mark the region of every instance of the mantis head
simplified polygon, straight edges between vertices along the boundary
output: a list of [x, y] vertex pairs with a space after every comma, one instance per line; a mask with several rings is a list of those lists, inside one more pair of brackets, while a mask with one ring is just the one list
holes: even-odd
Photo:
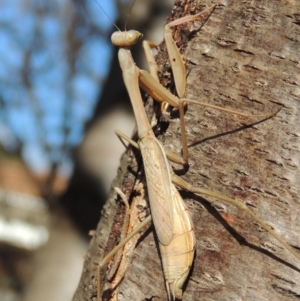
[[113, 45], [120, 47], [129, 47], [135, 44], [139, 40], [143, 37], [143, 34], [135, 30], [131, 30], [123, 32], [119, 31], [114, 32], [111, 37], [111, 42], [112, 40]]

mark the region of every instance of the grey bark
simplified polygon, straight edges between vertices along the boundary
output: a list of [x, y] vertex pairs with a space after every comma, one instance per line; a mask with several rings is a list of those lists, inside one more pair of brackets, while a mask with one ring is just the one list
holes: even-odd
[[[294, 247], [300, 251], [300, 223], [299, 218], [300, 208], [299, 187], [300, 141], [299, 118], [300, 84], [299, 72], [300, 64], [300, 1], [254, 1], [227, 0], [222, 2], [197, 33], [187, 38], [188, 44], [181, 37], [181, 43], [188, 73], [187, 93], [189, 98], [251, 114], [268, 114], [282, 108], [278, 115], [266, 120], [257, 117], [243, 118], [206, 108], [189, 105], [185, 117], [189, 142], [190, 168], [182, 177], [193, 185], [211, 189], [246, 203], [252, 210]], [[183, 295], [183, 300], [295, 300], [300, 298], [300, 263], [275, 240], [243, 212], [234, 207], [212, 199], [207, 199], [182, 191], [182, 195], [191, 211], [194, 222], [197, 241], [197, 252], [191, 274]], [[118, 300], [166, 300], [167, 296], [158, 252], [153, 232], [151, 227], [140, 240], [135, 249], [128, 269], [118, 289]], [[81, 279], [73, 300], [96, 300], [96, 269], [102, 254], [116, 244], [122, 224], [124, 209], [116, 204], [113, 191], [102, 213], [102, 217], [87, 253]], [[142, 165], [138, 152], [129, 150], [122, 158], [118, 176], [112, 185], [120, 187], [129, 197], [135, 183], [143, 176]], [[159, 138], [167, 148], [179, 153], [181, 149], [179, 121], [175, 116], [169, 120], [169, 127]], [[204, 4], [211, 5], [210, 1], [189, 2], [177, 1], [170, 18], [176, 18], [191, 11], [196, 12], [202, 9]], [[168, 82], [169, 69], [165, 51], [163, 46], [159, 58], [164, 83]], [[206, 201], [214, 201], [212, 206]]]

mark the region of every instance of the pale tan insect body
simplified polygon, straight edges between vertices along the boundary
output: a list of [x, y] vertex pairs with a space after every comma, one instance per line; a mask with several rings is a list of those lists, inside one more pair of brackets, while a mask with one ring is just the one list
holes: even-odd
[[[141, 38], [142, 34], [136, 31], [117, 32], [112, 35], [113, 44], [120, 47], [118, 58], [123, 73], [123, 77], [133, 108], [137, 123], [139, 140], [138, 145], [142, 153], [147, 183], [152, 219], [158, 239], [169, 300], [173, 298], [182, 299], [182, 288], [188, 276], [194, 258], [195, 244], [195, 238], [192, 221], [187, 208], [172, 181], [177, 185], [193, 192], [212, 196], [233, 204], [246, 211], [265, 229], [277, 239], [292, 253], [300, 260], [300, 256], [292, 248], [242, 203], [212, 191], [194, 187], [183, 180], [172, 174], [164, 149], [153, 133], [145, 112], [140, 94], [139, 85], [154, 98], [159, 101], [167, 101], [173, 106], [181, 108], [183, 102], [187, 101], [176, 97], [163, 87], [145, 71], [137, 69], [130, 52], [129, 47], [134, 44]], [[185, 78], [184, 64], [174, 42], [168, 41], [173, 38], [170, 32], [170, 26], [196, 19], [198, 15], [185, 17], [175, 21], [165, 29], [165, 37], [172, 62], [176, 65], [172, 73], [180, 73]], [[99, 265], [100, 267], [119, 249], [134, 235], [150, 222], [151, 217], [148, 217], [121, 243], [109, 254], [103, 260]], [[190, 102], [245, 116], [249, 115], [188, 100]], [[185, 93], [185, 79], [179, 84], [184, 86], [178, 89], [178, 95], [182, 97]], [[136, 142], [131, 142], [129, 138], [119, 135], [132, 143], [136, 147]], [[99, 285], [98, 300], [101, 300]], [[184, 122], [182, 118], [182, 126], [184, 129]], [[181, 81], [177, 76], [176, 82]], [[184, 162], [187, 160], [187, 151]], [[258, 117], [267, 115], [254, 115]], [[215, 5], [207, 9], [212, 9]]]

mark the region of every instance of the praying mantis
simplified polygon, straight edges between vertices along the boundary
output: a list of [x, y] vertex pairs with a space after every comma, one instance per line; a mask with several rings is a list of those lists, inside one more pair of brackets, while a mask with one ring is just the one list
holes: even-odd
[[[210, 273], [209, 274], [206, 270], [205, 276], [210, 276], [207, 278], [211, 277], [216, 279], [220, 281], [218, 282], [224, 282], [228, 281], [227, 279], [223, 280], [222, 281], [222, 277], [217, 273], [214, 271], [213, 271]], [[210, 247], [212, 251], [210, 252], [213, 252], [218, 255], [219, 253], [218, 246], [211, 243], [212, 247], [211, 245]], [[229, 216], [225, 218], [228, 218], [229, 223], [233, 221], [230, 221], [231, 216]], [[221, 179], [225, 184], [226, 186], [226, 179]], [[242, 169], [238, 169], [240, 170], [238, 171], [242, 173], [243, 171]], [[207, 284], [208, 288], [212, 286], [213, 285], [208, 285]], [[206, 244], [208, 244], [209, 240], [207, 239], [208, 243], [207, 241]], [[247, 175], [244, 175], [244, 177], [247, 177]], [[197, 182], [197, 179], [195, 179], [195, 182]], [[207, 247], [207, 250], [209, 250], [209, 247]], [[255, 192], [254, 188], [253, 191], [254, 192]], [[194, 163], [193, 161], [192, 165]], [[209, 282], [212, 283], [214, 282]], [[205, 239], [204, 242], [205, 243]], [[209, 283], [208, 281], [207, 283]], [[195, 268], [196, 270], [196, 267]]]

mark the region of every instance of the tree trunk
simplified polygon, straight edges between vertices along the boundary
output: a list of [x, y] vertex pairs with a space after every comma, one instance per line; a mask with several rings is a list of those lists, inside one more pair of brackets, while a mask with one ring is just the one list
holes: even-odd
[[[282, 108], [274, 117], [267, 119], [256, 117], [243, 118], [211, 109], [193, 105], [188, 106], [185, 116], [189, 146], [190, 164], [188, 171], [183, 174], [184, 179], [195, 186], [207, 188], [243, 202], [295, 248], [300, 250], [300, 206], [299, 189], [300, 137], [299, 122], [300, 80], [299, 76], [300, 60], [300, 1], [228, 0], [222, 2], [213, 12], [202, 27], [184, 40], [181, 29], [181, 45], [187, 68], [187, 97], [193, 99], [249, 114], [271, 114]], [[190, 210], [194, 221], [197, 249], [194, 264], [182, 300], [297, 300], [300, 295], [300, 263], [272, 237], [264, 231], [245, 213], [232, 206], [211, 198], [206, 198], [184, 191], [180, 191]], [[117, 290], [118, 300], [166, 300], [167, 296], [156, 242], [152, 226], [139, 240], [134, 250], [127, 270]], [[102, 212], [102, 218], [88, 249], [81, 279], [73, 300], [96, 300], [97, 282], [97, 265], [103, 255], [117, 243], [124, 220], [124, 205], [120, 202], [116, 203], [117, 195], [113, 191]], [[112, 185], [119, 187], [132, 200], [142, 195], [143, 167], [138, 151], [130, 150], [122, 157], [118, 176]], [[181, 149], [179, 120], [176, 115], [168, 120], [168, 129], [158, 136], [166, 148], [178, 153]], [[195, 13], [212, 4], [211, 1], [176, 1], [171, 19], [190, 13]], [[162, 45], [158, 59], [162, 73], [162, 83], [168, 83], [170, 71], [165, 49]], [[111, 286], [103, 275], [102, 282], [107, 299], [112, 292], [105, 288]], [[160, 122], [156, 128], [163, 128]]]

